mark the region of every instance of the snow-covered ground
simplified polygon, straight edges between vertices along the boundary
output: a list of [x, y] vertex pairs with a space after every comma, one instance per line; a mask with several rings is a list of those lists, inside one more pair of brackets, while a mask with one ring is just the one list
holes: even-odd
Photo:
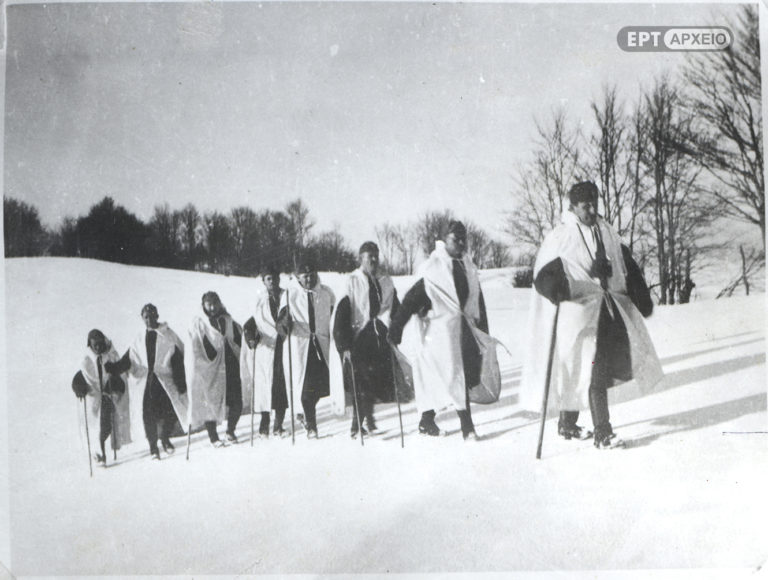
[[[648, 324], [667, 376], [654, 395], [611, 407], [613, 427], [629, 444], [625, 450], [596, 451], [589, 442], [560, 441], [553, 421], [547, 422], [542, 461], [534, 459], [538, 426], [535, 416], [517, 406], [529, 291], [512, 288], [510, 271], [482, 273], [491, 330], [513, 353], [501, 355], [503, 390], [499, 404], [472, 408], [481, 441], [464, 444], [454, 412], [439, 413], [437, 422], [454, 433], [438, 440], [418, 436], [415, 404], [404, 405], [405, 447], [401, 449], [396, 406], [379, 405], [376, 413], [384, 433], [361, 444], [348, 438], [349, 421], [331, 416], [326, 399], [319, 405], [319, 440], [268, 440], [213, 450], [202, 432], [193, 436], [189, 462], [184, 457], [184, 438], [176, 439], [177, 454], [150, 462], [138, 416], [134, 417], [133, 444], [119, 452], [119, 465], [89, 474], [85, 442], [77, 426], [82, 409], [69, 387], [91, 328], [102, 328], [121, 353], [143, 325], [138, 312], [146, 301], [155, 303], [162, 319], [184, 337], [205, 290], [216, 290], [236, 320], [246, 320], [259, 280], [110, 264], [90, 260], [42, 258], [5, 260], [11, 555], [10, 568], [16, 576], [46, 575], [275, 574], [569, 571], [563, 578], [588, 570], [676, 569], [693, 577], [724, 577], [755, 572], [766, 562], [768, 448], [765, 369], [765, 295], [658, 308]], [[340, 294], [345, 276], [324, 274], [321, 278]], [[247, 440], [251, 421], [243, 416], [238, 432]], [[413, 280], [396, 281], [401, 296]]]

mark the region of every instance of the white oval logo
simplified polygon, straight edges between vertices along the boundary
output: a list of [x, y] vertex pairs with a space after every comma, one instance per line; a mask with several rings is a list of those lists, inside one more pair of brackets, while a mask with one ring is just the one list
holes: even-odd
[[671, 28], [664, 33], [664, 45], [668, 50], [677, 51], [701, 51], [722, 50], [730, 46], [732, 41], [732, 36], [729, 30], [723, 27], [712, 27], [690, 28], [686, 27], [684, 28]]

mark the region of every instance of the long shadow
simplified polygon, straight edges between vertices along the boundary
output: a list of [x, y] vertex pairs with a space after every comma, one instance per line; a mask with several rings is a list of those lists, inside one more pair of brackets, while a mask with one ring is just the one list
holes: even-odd
[[709, 338], [704, 340], [693, 344], [701, 344], [706, 343], [708, 344], [714, 342], [719, 342], [743, 336], [758, 334], [758, 331], [744, 331], [746, 332], [737, 333], [725, 336], [714, 338]]
[[756, 354], [681, 370], [667, 374], [662, 381], [661, 385], [656, 392], [660, 392], [688, 384], [697, 382], [728, 374], [754, 366], [762, 364], [765, 364], [765, 352]]
[[[767, 410], [768, 398], [765, 392], [734, 400], [656, 418], [651, 421], [651, 425], [670, 426], [668, 430], [625, 442], [627, 447], [639, 447], [647, 445], [661, 437], [678, 433], [707, 427], [736, 419], [742, 416]], [[642, 423], [647, 421], [638, 421], [620, 426], [625, 427]]]
[[711, 348], [692, 352], [688, 352], [663, 358], [660, 360], [664, 364], [670, 364], [691, 358], [714, 352], [746, 345], [764, 341], [763, 337], [731, 344]]

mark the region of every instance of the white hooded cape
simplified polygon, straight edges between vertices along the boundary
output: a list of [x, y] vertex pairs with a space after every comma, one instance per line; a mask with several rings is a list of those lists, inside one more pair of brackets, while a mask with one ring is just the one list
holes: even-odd
[[[560, 304], [548, 404], [548, 413], [563, 410], [580, 411], [589, 408], [588, 393], [596, 351], [598, 321], [604, 295], [599, 279], [590, 277], [589, 272], [596, 247], [589, 227], [581, 225], [576, 215], [569, 211], [564, 213], [561, 224], [547, 235], [538, 254], [534, 269], [534, 278], [542, 267], [558, 257], [562, 260], [570, 292], [570, 299]], [[609, 389], [609, 402], [618, 402], [643, 395], [651, 390], [663, 377], [660, 363], [640, 313], [627, 295], [625, 267], [618, 235], [602, 218], [598, 218], [597, 223], [612, 270], [607, 292], [617, 306], [616, 311], [626, 325], [629, 340], [633, 380], [620, 388]], [[540, 412], [556, 306], [533, 290], [529, 321], [529, 345], [523, 376], [521, 403], [525, 409]]]
[[[251, 398], [254, 399], [253, 413], [271, 412], [272, 400], [273, 368], [276, 344], [278, 336], [275, 322], [271, 314], [268, 291], [264, 289], [258, 294], [253, 316], [260, 338], [254, 350], [244, 344], [241, 350], [240, 361], [240, 368], [244, 401], [243, 412], [251, 412]], [[285, 289], [280, 289], [280, 301], [285, 293]]]
[[[188, 413], [188, 398], [186, 393], [180, 394], [174, 380], [171, 364], [171, 359], [177, 347], [184, 354], [184, 346], [181, 340], [171, 328], [165, 323], [160, 323], [156, 329], [157, 337], [155, 349], [155, 360], [153, 370], [155, 375], [171, 401], [175, 413], [183, 429], [187, 427]], [[134, 392], [141, 396], [135, 397], [138, 406], [143, 404], [143, 396], [148, 370], [148, 365], [146, 349], [146, 331], [142, 331], [135, 339], [129, 349], [129, 357], [131, 362], [130, 373], [134, 379], [133, 384]]]
[[[470, 293], [462, 310], [454, 284], [452, 259], [447, 252], [443, 241], [437, 241], [435, 249], [419, 269], [418, 277], [423, 278], [426, 292], [433, 306], [424, 317], [419, 317], [420, 347], [413, 362], [413, 374], [416, 402], [420, 412], [452, 406], [463, 411], [466, 407], [464, 370], [461, 349], [461, 334], [462, 318], [466, 318], [475, 337], [483, 348], [495, 349], [495, 341], [476, 327], [480, 319], [480, 286], [477, 270], [467, 254], [461, 259], [467, 278]], [[492, 361], [496, 361], [495, 356], [483, 360], [483, 366]], [[498, 371], [489, 374], [484, 367], [483, 376], [498, 375]]]
[[[356, 338], [370, 320], [370, 301], [368, 276], [359, 268], [350, 273], [347, 284], [346, 293], [337, 300], [335, 310], [344, 297], [349, 297], [350, 302], [352, 330]], [[329, 361], [332, 411], [338, 416], [344, 416], [346, 412], [346, 398], [343, 383], [343, 375], [340, 357], [334, 352]], [[377, 318], [389, 328], [391, 320], [391, 311], [395, 293], [395, 288], [390, 276], [383, 273], [377, 273], [376, 278], [381, 289], [381, 305]], [[332, 316], [332, 323], [331, 336], [333, 336], [333, 327], [336, 318]]]
[[[190, 422], [194, 431], [208, 421], [222, 422], [226, 417], [226, 382], [225, 343], [228, 343], [238, 360], [240, 360], [241, 349], [235, 341], [235, 325], [242, 334], [242, 330], [229, 314], [224, 314], [226, 321], [225, 335], [213, 327], [207, 317], [196, 317], [189, 331], [193, 357], [192, 374], [190, 385]], [[206, 337], [216, 351], [216, 355], [213, 360], [209, 360], [204, 348], [203, 337]]]
[[[290, 340], [286, 340], [283, 347], [283, 364], [286, 388], [293, 391], [294, 406], [299, 409], [309, 351], [310, 337], [308, 310], [308, 291], [303, 288], [296, 278], [292, 278], [281, 298], [280, 311], [287, 306], [293, 319]], [[315, 335], [326, 363], [330, 362], [330, 329], [332, 308], [335, 304], [335, 296], [330, 288], [320, 283], [319, 278], [312, 291], [314, 298]], [[288, 404], [291, 405], [291, 396], [288, 390]], [[289, 357], [292, 362], [292, 367], [289, 363]], [[288, 370], [292, 368], [292, 375]]]
[[[100, 382], [97, 363], [97, 356], [90, 348], [86, 349], [86, 354], [80, 365], [80, 369], [89, 387], [86, 397], [86, 405], [89, 430], [98, 434], [100, 423], [100, 415], [102, 408], [102, 392], [106, 387], [107, 380], [110, 375], [104, 370], [103, 365], [107, 362], [116, 362], [121, 358], [107, 338], [107, 351], [101, 355], [102, 377]], [[112, 423], [113, 429], [111, 439], [112, 449], [119, 449], [123, 445], [131, 443], [130, 414], [130, 398], [126, 375], [121, 373], [120, 378], [126, 383], [126, 390], [123, 394], [113, 393], [108, 395], [112, 401], [115, 412]]]

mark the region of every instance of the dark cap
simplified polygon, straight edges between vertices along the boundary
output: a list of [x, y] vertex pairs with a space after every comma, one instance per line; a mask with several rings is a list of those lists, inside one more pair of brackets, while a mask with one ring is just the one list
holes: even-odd
[[458, 237], [462, 237], [466, 238], [467, 232], [465, 225], [461, 221], [455, 220], [451, 220], [448, 225], [446, 235], [453, 234]]
[[599, 193], [596, 185], [590, 181], [585, 181], [574, 184], [570, 189], [568, 193], [568, 197], [571, 205], [575, 205], [585, 201], [596, 201]]
[[151, 311], [155, 313], [156, 316], [158, 313], [157, 307], [151, 303], [147, 303], [142, 307], [141, 312], [142, 317], [146, 312]]
[[213, 291], [208, 291], [203, 294], [201, 302], [203, 303], [207, 301], [212, 302], [217, 302], [221, 305], [221, 301], [217, 293]]
[[85, 346], [90, 346], [91, 340], [101, 340], [106, 341], [106, 337], [100, 330], [96, 329], [92, 329], [87, 336], [87, 345]]
[[359, 250], [359, 254], [368, 253], [379, 255], [379, 249], [377, 244], [372, 241], [366, 241], [361, 245]]

